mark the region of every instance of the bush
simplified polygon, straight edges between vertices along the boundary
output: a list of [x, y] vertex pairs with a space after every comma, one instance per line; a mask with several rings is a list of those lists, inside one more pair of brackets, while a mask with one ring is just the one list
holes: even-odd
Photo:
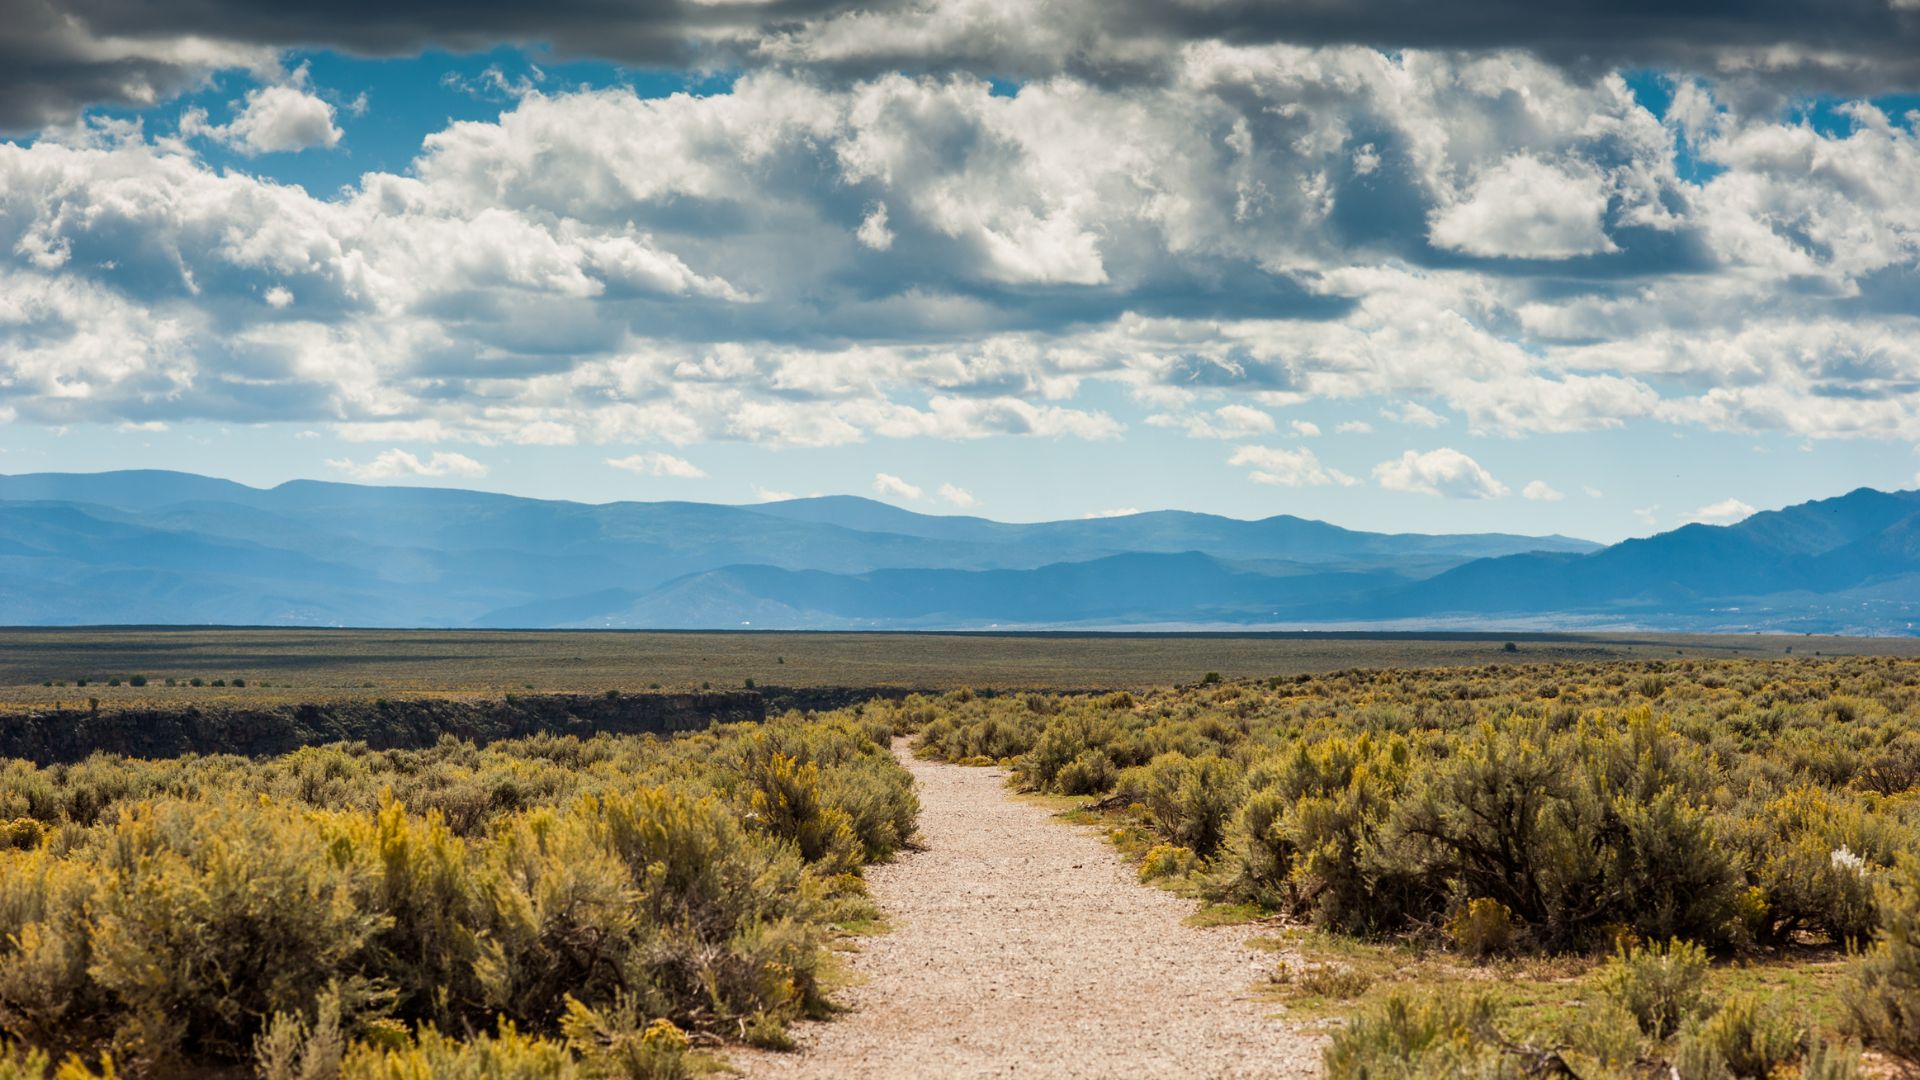
[[1376, 1008], [1357, 1017], [1334, 1034], [1322, 1056], [1327, 1080], [1421, 1080], [1440, 1077], [1486, 1077], [1502, 1075], [1498, 1034], [1493, 1023], [1495, 1011], [1488, 997], [1478, 994], [1415, 998], [1396, 991]]
[[1112, 761], [1103, 750], [1089, 749], [1082, 752], [1056, 773], [1051, 788], [1062, 795], [1089, 795], [1102, 793], [1112, 789], [1119, 773]]
[[1446, 925], [1447, 936], [1459, 950], [1475, 960], [1483, 960], [1510, 952], [1516, 943], [1518, 932], [1511, 911], [1498, 901], [1487, 898], [1477, 898], [1459, 909]]
[[1598, 991], [1631, 1014], [1642, 1031], [1655, 1039], [1665, 1039], [1704, 1007], [1702, 991], [1707, 969], [1706, 952], [1696, 944], [1675, 940], [1665, 945], [1622, 947], [1596, 977]]
[[1851, 1026], [1867, 1045], [1908, 1062], [1920, 1063], [1920, 861], [1902, 860], [1884, 889], [1881, 900], [1881, 926], [1872, 949], [1858, 961], [1844, 996]]
[[1583, 948], [1603, 940], [1608, 926], [1623, 925], [1648, 938], [1682, 936], [1716, 942], [1728, 941], [1745, 881], [1723, 844], [1704, 801], [1715, 780], [1710, 765], [1699, 750], [1641, 712], [1620, 726], [1554, 731], [1541, 721], [1483, 724], [1447, 757], [1418, 769], [1410, 796], [1395, 809], [1393, 865], [1435, 891], [1495, 899], [1526, 922], [1545, 945]]
[[[132, 1073], [191, 1072], [253, 1057], [269, 1075], [325, 1076], [336, 1057], [347, 1075], [679, 1076], [684, 1048], [666, 1053], [679, 1027], [778, 1041], [787, 1022], [826, 1010], [819, 974], [829, 922], [868, 913], [856, 874], [863, 860], [888, 857], [910, 835], [917, 812], [910, 777], [885, 749], [886, 727], [833, 720], [731, 726], [681, 738], [543, 736], [479, 747], [449, 739], [425, 751], [322, 746], [263, 761], [217, 757], [151, 762], [106, 757], [40, 771], [18, 761], [0, 768], [0, 1030], [52, 1055], [107, 1050]], [[483, 1031], [499, 1017], [512, 1025], [471, 1042], [437, 1033]]]
[[1110, 789], [1117, 771], [1104, 749], [1118, 737], [1118, 727], [1107, 714], [1076, 709], [1060, 713], [1050, 720], [1028, 750], [1017, 759], [1013, 771], [1018, 782], [1031, 789], [1070, 795], [1092, 794]]
[[1291, 988], [1303, 995], [1333, 1000], [1346, 1000], [1358, 997], [1372, 986], [1373, 978], [1364, 972], [1348, 967], [1325, 964], [1314, 964], [1300, 970], [1282, 962], [1271, 977], [1275, 984]]
[[1198, 860], [1192, 850], [1168, 844], [1159, 844], [1150, 849], [1143, 858], [1138, 870], [1138, 879], [1143, 882], [1183, 877], [1191, 873], [1197, 868]]
[[1680, 1076], [1702, 1080], [1737, 1078], [1744, 1080], [1768, 1080], [1802, 1058], [1807, 1038], [1805, 1029], [1786, 1020], [1768, 1001], [1747, 993], [1727, 1000], [1706, 1021], [1690, 1026], [1682, 1036], [1674, 1064]]
[[1117, 784], [1119, 790], [1142, 805], [1163, 834], [1202, 857], [1210, 857], [1223, 841], [1230, 818], [1241, 800], [1239, 772], [1232, 763], [1214, 755], [1191, 759], [1177, 751], [1157, 756], [1148, 765], [1124, 771]]

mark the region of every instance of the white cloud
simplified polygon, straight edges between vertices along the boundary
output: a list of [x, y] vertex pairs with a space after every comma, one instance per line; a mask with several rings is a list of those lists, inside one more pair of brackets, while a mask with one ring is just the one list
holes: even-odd
[[168, 431], [170, 426], [164, 421], [153, 420], [151, 421], [124, 421], [118, 425], [118, 430], [122, 432], [158, 433]]
[[344, 134], [334, 123], [334, 107], [299, 85], [271, 85], [249, 91], [243, 104], [229, 123], [217, 126], [207, 124], [204, 110], [192, 109], [182, 119], [181, 134], [186, 137], [202, 136], [220, 141], [245, 154], [292, 152], [315, 148], [335, 148]]
[[1604, 497], [1603, 491], [1592, 486], [1583, 486], [1583, 493], [1590, 498], [1597, 499]]
[[1380, 410], [1380, 416], [1401, 424], [1427, 428], [1437, 428], [1447, 423], [1446, 418], [1429, 408], [1416, 402], [1408, 401]]
[[1452, 448], [1441, 448], [1424, 453], [1408, 450], [1398, 459], [1380, 463], [1372, 471], [1377, 481], [1384, 489], [1458, 498], [1482, 499], [1505, 496], [1509, 489], [1470, 457]]
[[1249, 479], [1256, 483], [1288, 487], [1337, 485], [1352, 486], [1358, 483], [1356, 479], [1336, 469], [1325, 466], [1310, 449], [1284, 449], [1247, 445], [1239, 447], [1229, 459], [1229, 465], [1250, 467]]
[[1530, 500], [1543, 501], [1559, 501], [1565, 498], [1564, 493], [1554, 488], [1543, 480], [1534, 480], [1527, 483], [1522, 490], [1523, 497]]
[[1653, 527], [1657, 525], [1659, 512], [1661, 508], [1659, 504], [1655, 504], [1646, 507], [1636, 508], [1631, 512], [1644, 526]]
[[[1137, 415], [1201, 437], [1260, 440], [1276, 430], [1270, 412], [1326, 401], [1330, 416], [1378, 406], [1396, 423], [1435, 427], [1457, 416], [1468, 432], [1518, 436], [1639, 424], [1831, 438], [1920, 440], [1920, 307], [1900, 285], [1920, 261], [1920, 134], [1868, 104], [1847, 105], [1837, 128], [1714, 96], [1722, 83], [1688, 83], [1663, 124], [1615, 76], [1572, 75], [1522, 55], [1215, 44], [1153, 55], [1155, 79], [1032, 79], [1010, 97], [967, 75], [813, 77], [751, 66], [726, 92], [647, 99], [626, 90], [519, 86], [495, 117], [434, 131], [411, 163], [327, 194], [208, 164], [193, 147], [215, 131], [250, 148], [338, 143], [336, 117], [296, 78], [248, 100], [232, 125], [183, 124], [184, 141], [106, 118], [0, 146], [0, 382], [17, 424], [217, 419], [279, 420], [381, 443], [839, 446], [893, 438], [1123, 438]], [[1435, 265], [1420, 236], [1354, 239], [1342, 220], [1363, 162], [1367, 188], [1429, 217], [1435, 242], [1482, 255], [1594, 256], [1577, 289], [1544, 286], [1529, 266]], [[778, 34], [765, 56], [877, 55], [883, 19]], [[1005, 17], [993, 4], [938, 4], [911, 25], [975, 44]], [[1073, 41], [1042, 32], [1014, 43], [1041, 64]], [[1675, 139], [1707, 170], [1680, 177]], [[893, 45], [915, 55], [928, 41], [908, 34]]]
[[1604, 176], [1590, 164], [1553, 165], [1526, 154], [1512, 156], [1484, 171], [1462, 202], [1436, 210], [1430, 218], [1430, 237], [1435, 245], [1479, 256], [1560, 259], [1618, 250], [1603, 228], [1609, 193]]
[[487, 476], [488, 468], [472, 458], [460, 453], [435, 451], [425, 460], [406, 450], [395, 448], [384, 451], [366, 463], [357, 463], [350, 459], [329, 459], [326, 463], [329, 467], [344, 472], [357, 479], [371, 481], [416, 477], [459, 477], [474, 478]]
[[1372, 425], [1364, 421], [1352, 420], [1339, 423], [1336, 427], [1336, 432], [1343, 434], [1367, 434], [1373, 431]]
[[752, 488], [756, 500], [762, 502], [773, 502], [788, 501], [798, 498], [794, 493], [775, 489], [771, 489], [757, 485]]
[[1275, 423], [1270, 415], [1258, 409], [1243, 405], [1233, 404], [1220, 407], [1208, 413], [1181, 416], [1162, 414], [1148, 417], [1147, 424], [1159, 427], [1182, 427], [1191, 438], [1232, 439], [1244, 438], [1275, 431]]
[[885, 251], [890, 249], [894, 241], [894, 233], [888, 228], [886, 203], [882, 202], [875, 204], [866, 215], [857, 231], [857, 238], [864, 246], [877, 251]]
[[923, 490], [895, 475], [882, 472], [876, 473], [873, 484], [873, 490], [882, 495], [908, 500], [919, 500], [923, 498]]
[[703, 470], [684, 458], [661, 452], [651, 452], [606, 459], [606, 464], [615, 468], [647, 476], [692, 479], [702, 478], [707, 475]]
[[1295, 419], [1290, 422], [1290, 428], [1298, 436], [1304, 438], [1317, 437], [1321, 435], [1320, 427], [1312, 422]]
[[968, 491], [949, 482], [945, 482], [940, 485], [938, 492], [940, 498], [950, 504], [963, 509], [972, 508], [978, 505], [978, 499]]
[[1121, 517], [1139, 515], [1143, 511], [1133, 507], [1120, 507], [1090, 511], [1081, 515], [1082, 519], [1086, 520]]
[[1744, 519], [1756, 512], [1754, 507], [1736, 498], [1729, 498], [1703, 506], [1695, 510], [1689, 517], [1689, 522], [1721, 525], [1732, 524]]

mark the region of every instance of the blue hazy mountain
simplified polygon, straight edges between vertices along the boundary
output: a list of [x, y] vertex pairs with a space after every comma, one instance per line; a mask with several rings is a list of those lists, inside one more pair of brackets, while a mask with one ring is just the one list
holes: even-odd
[[1716, 527], [1696, 525], [1607, 547], [1559, 536], [1379, 534], [1284, 515], [1253, 521], [1174, 511], [1028, 524], [923, 514], [843, 495], [742, 506], [676, 502], [585, 504], [469, 491], [296, 481], [266, 490], [179, 472], [0, 475], [0, 624], [185, 623], [406, 626], [901, 627], [1241, 625], [1410, 620], [1613, 621], [1647, 626], [1903, 630], [1910, 597], [1920, 597], [1920, 494], [1861, 490]]

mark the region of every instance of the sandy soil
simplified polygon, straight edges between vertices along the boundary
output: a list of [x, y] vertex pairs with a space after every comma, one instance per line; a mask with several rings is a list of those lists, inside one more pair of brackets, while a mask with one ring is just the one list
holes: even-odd
[[1303, 1077], [1317, 1074], [1319, 1042], [1287, 1028], [1273, 1003], [1256, 1001], [1251, 990], [1277, 959], [1244, 946], [1249, 927], [1192, 928], [1182, 924], [1195, 905], [1163, 891], [1140, 885], [1114, 850], [1088, 830], [1053, 822], [1047, 809], [1008, 798], [1002, 770], [917, 762], [900, 741], [894, 748], [919, 782], [921, 850], [868, 872], [873, 894], [892, 921], [892, 932], [866, 940], [850, 962], [862, 981], [838, 996], [851, 1009], [831, 1022], [798, 1028], [801, 1050], [793, 1054], [737, 1053], [731, 1058], [748, 1076], [794, 1078], [903, 1077]]

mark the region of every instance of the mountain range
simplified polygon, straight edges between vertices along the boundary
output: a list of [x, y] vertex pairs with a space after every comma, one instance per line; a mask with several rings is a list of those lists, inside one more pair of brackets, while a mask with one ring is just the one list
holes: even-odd
[[1733, 526], [1696, 525], [1607, 547], [1562, 536], [1377, 534], [1285, 515], [1252, 521], [1177, 511], [1027, 524], [920, 514], [860, 497], [834, 496], [735, 506], [680, 502], [583, 504], [470, 491], [295, 481], [265, 489], [179, 472], [0, 475], [0, 625], [168, 624], [516, 627], [922, 629], [1431, 625], [1626, 626], [1666, 629], [1759, 629], [1904, 633], [1920, 590], [1920, 493], [1866, 490], [1755, 515]]

